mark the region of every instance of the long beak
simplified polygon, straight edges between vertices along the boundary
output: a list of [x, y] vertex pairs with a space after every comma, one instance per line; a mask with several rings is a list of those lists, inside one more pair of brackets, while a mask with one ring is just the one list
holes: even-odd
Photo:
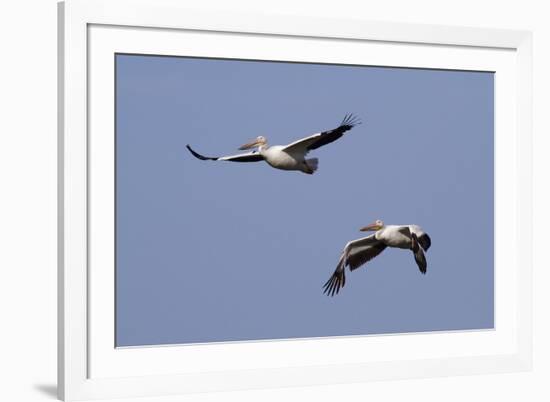
[[364, 231], [362, 232], [369, 231], [377, 231], [381, 228], [380, 227], [379, 225], [375, 223], [372, 223], [366, 226], [361, 228], [360, 231]]
[[253, 140], [253, 141], [243, 145], [238, 148], [240, 150], [244, 150], [248, 149], [253, 148], [259, 145], [259, 144], [258, 140]]

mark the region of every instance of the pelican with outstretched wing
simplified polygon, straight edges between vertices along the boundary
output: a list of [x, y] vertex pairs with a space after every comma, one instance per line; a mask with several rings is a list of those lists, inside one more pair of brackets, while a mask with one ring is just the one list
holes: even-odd
[[341, 288], [345, 285], [345, 269], [348, 265], [351, 272], [353, 271], [377, 256], [388, 247], [411, 250], [421, 273], [425, 275], [427, 268], [427, 263], [424, 251], [427, 251], [431, 245], [431, 239], [418, 225], [385, 225], [380, 219], [373, 223], [360, 229], [362, 231], [374, 231], [376, 232], [366, 237], [351, 241], [347, 243], [338, 262], [337, 267], [333, 274], [323, 287], [326, 294], [332, 296], [338, 293]]
[[187, 144], [187, 148], [193, 156], [201, 160], [244, 162], [256, 162], [264, 160], [271, 166], [277, 169], [301, 171], [308, 174], [312, 174], [318, 169], [318, 159], [314, 158], [306, 159], [306, 155], [312, 150], [316, 149], [335, 141], [343, 136], [348, 131], [361, 122], [352, 115], [348, 114], [337, 128], [330, 130], [314, 134], [291, 143], [287, 145], [279, 145], [269, 146], [265, 137], [261, 136], [239, 148], [241, 151], [258, 147], [255, 151], [230, 156], [214, 157], [203, 156], [195, 151]]

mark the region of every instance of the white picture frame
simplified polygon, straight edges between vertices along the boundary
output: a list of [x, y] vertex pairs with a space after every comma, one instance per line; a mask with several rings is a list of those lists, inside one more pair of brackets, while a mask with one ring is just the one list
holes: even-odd
[[[180, 0], [70, 0], [59, 4], [59, 353], [58, 393], [63, 400], [155, 396], [181, 393], [354, 382], [376, 380], [530, 370], [532, 357], [531, 318], [532, 173], [531, 168], [531, 33], [519, 31], [374, 22], [359, 20], [332, 20], [280, 15], [249, 15], [186, 9]], [[112, 54], [119, 52], [313, 61], [399, 66], [497, 71], [495, 89], [495, 327], [493, 331], [313, 339], [273, 342], [246, 342], [227, 345], [194, 345], [125, 349], [113, 348], [112, 236], [110, 226], [112, 219], [112, 167], [108, 161], [112, 150], [112, 137], [94, 132], [109, 133], [113, 126], [113, 83]], [[369, 50], [355, 60], [345, 48], [360, 46]], [[339, 353], [317, 353], [336, 345]], [[503, 218], [509, 227], [504, 234]], [[305, 52], [303, 41], [309, 42]]]

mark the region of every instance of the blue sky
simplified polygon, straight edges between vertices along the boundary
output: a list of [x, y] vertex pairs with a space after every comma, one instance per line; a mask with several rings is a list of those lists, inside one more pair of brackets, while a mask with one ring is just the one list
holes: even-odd
[[[117, 171], [116, 342], [118, 346], [308, 337], [490, 328], [494, 327], [493, 302], [493, 73], [431, 70], [119, 55], [117, 59]], [[419, 224], [432, 236], [432, 248], [427, 252], [428, 274], [421, 275], [409, 251], [389, 249], [359, 270], [347, 274], [347, 285], [333, 299], [322, 294], [322, 286], [332, 273], [345, 242], [365, 235], [357, 230], [377, 218], [389, 224]], [[184, 149], [188, 143], [201, 153], [217, 156], [238, 152], [236, 147], [261, 134], [272, 144], [285, 144], [305, 136], [334, 127], [351, 111], [364, 121], [339, 140], [309, 154], [319, 158], [319, 170], [313, 175], [275, 170], [262, 162], [245, 164], [198, 161]]]

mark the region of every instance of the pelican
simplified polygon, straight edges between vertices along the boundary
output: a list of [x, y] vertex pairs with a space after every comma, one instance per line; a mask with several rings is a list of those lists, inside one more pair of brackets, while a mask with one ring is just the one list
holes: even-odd
[[332, 296], [338, 293], [340, 289], [345, 285], [345, 267], [349, 266], [350, 271], [353, 271], [377, 256], [387, 247], [391, 247], [410, 250], [412, 251], [416, 262], [421, 273], [425, 275], [427, 268], [427, 264], [424, 252], [428, 250], [431, 245], [431, 238], [417, 225], [386, 225], [380, 220], [376, 220], [375, 222], [360, 229], [360, 231], [374, 231], [376, 232], [366, 237], [354, 240], [346, 244], [333, 274], [323, 287], [326, 294]]
[[235, 155], [218, 157], [207, 157], [200, 154], [195, 151], [188, 145], [186, 146], [193, 156], [201, 160], [241, 162], [256, 162], [265, 160], [269, 165], [276, 169], [301, 171], [307, 174], [312, 174], [318, 169], [318, 158], [305, 159], [306, 156], [310, 151], [335, 141], [344, 135], [343, 134], [361, 122], [350, 113], [343, 120], [337, 128], [312, 135], [293, 142], [287, 145], [279, 145], [269, 146], [265, 137], [260, 136], [250, 142], [239, 147], [239, 150], [244, 150], [258, 148], [250, 152]]

